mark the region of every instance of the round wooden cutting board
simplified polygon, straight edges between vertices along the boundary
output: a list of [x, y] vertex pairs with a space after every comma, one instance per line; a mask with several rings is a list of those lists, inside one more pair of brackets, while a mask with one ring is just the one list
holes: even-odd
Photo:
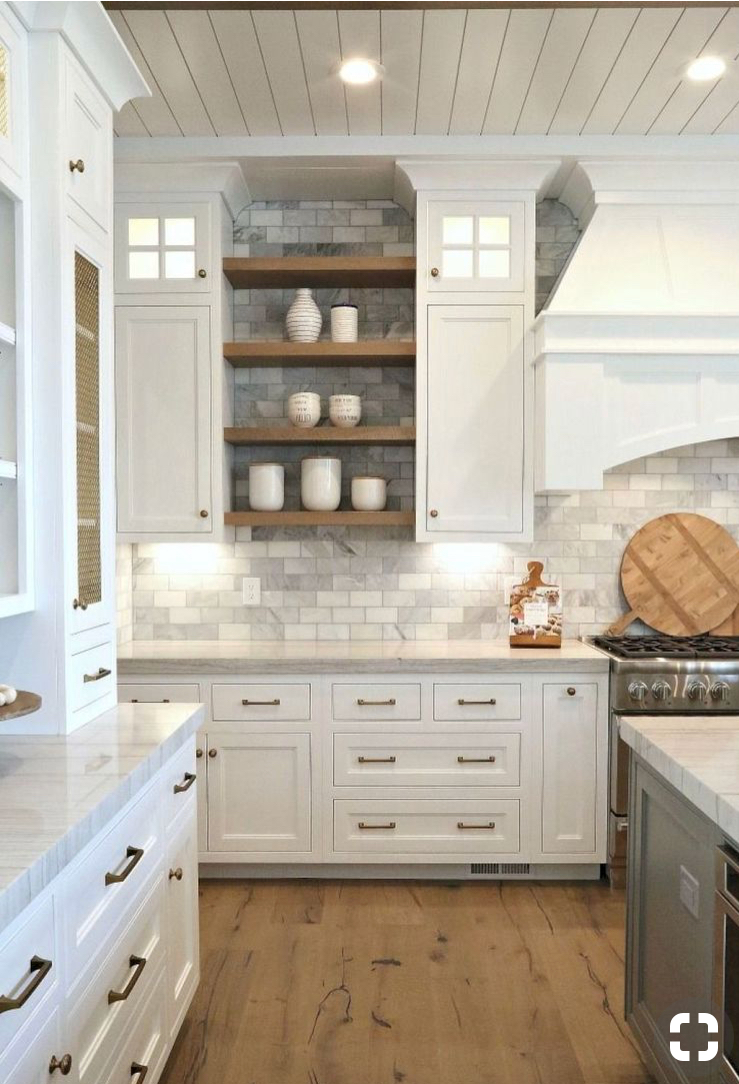
[[612, 633], [620, 633], [637, 617], [655, 630], [671, 635], [697, 635], [715, 629], [728, 619], [739, 604], [739, 546], [723, 527], [704, 516], [688, 513], [675, 513], [656, 518], [640, 529], [628, 543], [621, 565], [621, 584], [631, 611], [608, 629]]

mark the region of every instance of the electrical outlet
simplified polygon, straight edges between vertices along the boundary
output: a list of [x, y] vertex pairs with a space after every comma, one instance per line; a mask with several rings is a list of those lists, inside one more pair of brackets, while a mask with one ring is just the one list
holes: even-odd
[[249, 578], [245, 577], [242, 581], [242, 592], [243, 604], [246, 606], [259, 606], [261, 603], [261, 582], [259, 578]]
[[680, 885], [679, 890], [680, 900], [683, 905], [694, 918], [699, 918], [699, 882], [682, 864], [680, 867]]

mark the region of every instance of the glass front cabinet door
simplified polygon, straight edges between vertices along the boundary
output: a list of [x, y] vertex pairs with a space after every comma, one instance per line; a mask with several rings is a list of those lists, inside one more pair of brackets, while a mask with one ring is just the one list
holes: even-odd
[[138, 204], [118, 203], [115, 210], [115, 293], [158, 294], [206, 293], [212, 290], [210, 279], [210, 208], [208, 204], [176, 203], [159, 204], [155, 203]]
[[428, 251], [427, 286], [431, 292], [521, 292], [524, 287], [524, 206], [522, 202], [431, 200], [428, 205]]

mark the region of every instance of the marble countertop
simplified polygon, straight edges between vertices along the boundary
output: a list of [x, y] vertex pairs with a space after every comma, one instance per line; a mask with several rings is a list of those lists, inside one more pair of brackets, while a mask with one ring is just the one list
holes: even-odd
[[608, 672], [609, 662], [607, 655], [578, 640], [565, 640], [560, 648], [511, 648], [506, 640], [486, 641], [372, 641], [308, 642], [132, 641], [118, 648], [119, 675], [240, 674], [399, 673], [467, 673], [484, 674], [497, 671], [555, 671], [563, 669], [593, 672]]
[[0, 736], [0, 932], [31, 902], [156, 773], [204, 721], [204, 708], [191, 705], [174, 704], [126, 705], [117, 707], [69, 735], [61, 737], [23, 736]]
[[641, 758], [716, 824], [734, 843], [739, 844], [739, 716], [678, 717], [631, 716], [620, 718], [620, 732], [623, 739]]

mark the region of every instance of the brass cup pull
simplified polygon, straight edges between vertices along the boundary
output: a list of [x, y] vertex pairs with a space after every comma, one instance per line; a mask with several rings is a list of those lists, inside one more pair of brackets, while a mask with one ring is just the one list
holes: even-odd
[[494, 698], [475, 700], [471, 700], [463, 698], [458, 698], [458, 706], [469, 706], [492, 705], [496, 705], [496, 699]]
[[23, 1007], [42, 983], [52, 968], [52, 961], [44, 959], [38, 956], [33, 956], [30, 961], [29, 969], [32, 977], [24, 989], [15, 997], [0, 994], [0, 1013], [19, 1009]]
[[576, 695], [576, 688], [574, 687], [568, 687], [567, 690], [567, 695], [571, 696], [571, 697]]
[[138, 1080], [137, 1084], [142, 1084], [146, 1077], [149, 1067], [136, 1062], [132, 1062], [130, 1072], [131, 1077], [138, 1076]]
[[364, 822], [359, 822], [357, 827], [361, 830], [391, 830], [396, 828], [396, 822], [390, 822], [383, 824], [368, 824]]
[[435, 278], [439, 276], [440, 273], [438, 268], [436, 267], [432, 267], [430, 271], [431, 275], [431, 276]]
[[114, 884], [121, 883], [126, 880], [144, 855], [144, 849], [135, 847], [128, 845], [126, 852], [126, 857], [131, 859], [120, 873], [107, 872], [105, 875], [105, 885], [108, 886]]
[[196, 751], [196, 758], [200, 760], [203, 756], [203, 750], [199, 747]]
[[77, 597], [73, 601], [73, 610], [81, 609], [82, 611], [86, 611], [89, 605]]
[[197, 777], [195, 773], [185, 772], [184, 775], [184, 779], [182, 783], [175, 784], [173, 788], [173, 793], [176, 794], [185, 792], [190, 789], [196, 780]]
[[85, 165], [84, 161], [80, 158], [76, 160], [69, 160], [69, 169], [71, 173], [78, 172], [81, 174], [85, 172]]
[[281, 698], [276, 698], [269, 700], [258, 700], [242, 699], [242, 706], [280, 706], [281, 702]]
[[496, 758], [493, 754], [487, 757], [477, 758], [466, 757], [461, 755], [457, 757], [457, 763], [495, 763]]
[[170, 880], [174, 879], [178, 881], [182, 881], [183, 877], [183, 871], [181, 867], [177, 867], [176, 869], [169, 869], [168, 879]]
[[106, 677], [110, 676], [112, 672], [111, 669], [101, 667], [93, 674], [83, 674], [83, 682], [86, 683], [96, 682]]
[[391, 698], [384, 700], [368, 700], [361, 698], [357, 698], [357, 706], [396, 706], [396, 698]]
[[461, 821], [457, 823], [458, 829], [465, 830], [491, 830], [495, 829], [495, 822], [489, 822], [485, 824], [469, 824]]
[[72, 1068], [72, 1057], [68, 1052], [59, 1059], [55, 1056], [52, 1056], [49, 1065], [49, 1074], [51, 1075], [58, 1070], [63, 1077], [69, 1074]]
[[392, 755], [384, 758], [372, 758], [359, 755], [357, 759], [360, 764], [377, 763], [396, 763], [396, 756]]
[[209, 750], [208, 755], [211, 758], [215, 758], [217, 755], [217, 749], [214, 748]]
[[135, 969], [133, 974], [125, 987], [122, 991], [109, 990], [107, 999], [109, 1005], [122, 1001], [127, 1000], [140, 978], [142, 974], [147, 962], [146, 958], [137, 956], [132, 954], [129, 958], [129, 966]]

